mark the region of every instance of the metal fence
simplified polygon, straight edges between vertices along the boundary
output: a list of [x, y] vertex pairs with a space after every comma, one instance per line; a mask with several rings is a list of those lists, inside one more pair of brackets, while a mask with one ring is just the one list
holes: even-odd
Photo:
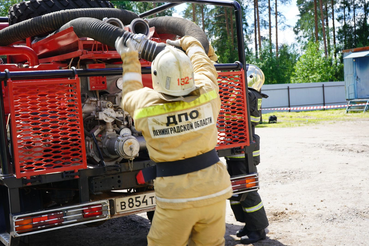
[[317, 110], [335, 108], [342, 108], [346, 107], [345, 88], [345, 84], [344, 80], [339, 82], [324, 82], [314, 83], [292, 84], [286, 84], [264, 85], [262, 88], [262, 92], [270, 96], [262, 101], [262, 107], [263, 113], [268, 113], [274, 111], [292, 111], [313, 110]]

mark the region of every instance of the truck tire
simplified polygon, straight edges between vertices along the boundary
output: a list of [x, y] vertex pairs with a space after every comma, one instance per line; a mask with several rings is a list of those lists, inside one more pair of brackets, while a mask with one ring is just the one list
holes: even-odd
[[152, 223], [155, 211], [149, 211], [148, 213], [147, 211], [147, 216], [150, 222], [151, 223]]
[[31, 18], [58, 11], [67, 9], [88, 8], [114, 8], [114, 5], [110, 1], [106, 0], [32, 0], [28, 1], [25, 1], [14, 5], [9, 8], [8, 15], [8, 19], [9, 25], [15, 24]]
[[5, 232], [6, 230], [7, 225], [6, 221], [5, 210], [5, 203], [7, 200], [5, 192], [5, 187], [1, 186], [0, 186], [0, 233]]
[[3, 206], [2, 202], [0, 202], [0, 233], [5, 232], [6, 230], [6, 223], [5, 219], [4, 204]]

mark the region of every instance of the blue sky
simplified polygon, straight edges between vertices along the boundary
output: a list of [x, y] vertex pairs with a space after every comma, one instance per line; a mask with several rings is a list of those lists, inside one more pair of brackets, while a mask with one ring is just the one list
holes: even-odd
[[279, 43], [285, 43], [290, 44], [294, 42], [295, 40], [295, 35], [293, 31], [293, 27], [294, 27], [298, 18], [299, 13], [298, 9], [296, 5], [296, 0], [292, 0], [294, 1], [291, 1], [291, 4], [284, 6], [278, 6], [279, 10], [283, 13], [286, 18], [286, 24], [290, 25], [291, 27], [283, 31], [279, 31]]

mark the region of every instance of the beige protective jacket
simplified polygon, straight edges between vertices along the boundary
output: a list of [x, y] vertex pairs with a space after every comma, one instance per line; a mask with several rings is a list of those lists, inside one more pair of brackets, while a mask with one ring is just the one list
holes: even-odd
[[[132, 51], [122, 55], [123, 65], [123, 75], [122, 106], [134, 119], [136, 129], [142, 132], [146, 142], [150, 157], [154, 162], [164, 162], [182, 160], [202, 154], [214, 149], [217, 143], [217, 130], [216, 123], [221, 104], [218, 92], [217, 73], [212, 62], [205, 53], [200, 43], [195, 38], [187, 37], [181, 40], [182, 49], [186, 50], [194, 67], [195, 84], [201, 86], [200, 95], [189, 94], [194, 100], [190, 102], [179, 101], [169, 102], [161, 99], [159, 93], [149, 88], [143, 88], [141, 80], [141, 69], [137, 53]], [[221, 161], [209, 167], [195, 172], [181, 175], [165, 177], [157, 177], [154, 182], [157, 199], [157, 204], [163, 208], [172, 209], [180, 209], [208, 205], [229, 198], [232, 194], [230, 179], [226, 167]]]

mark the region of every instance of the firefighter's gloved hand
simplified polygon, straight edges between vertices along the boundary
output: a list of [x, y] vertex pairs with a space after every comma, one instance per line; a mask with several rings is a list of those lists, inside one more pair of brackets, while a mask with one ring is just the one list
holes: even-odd
[[175, 47], [181, 48], [181, 46], [180, 39], [174, 40], [167, 39], [166, 42], [166, 43]]
[[180, 39], [179, 40], [180, 46], [186, 53], [190, 58], [194, 53], [199, 52], [201, 52], [205, 53], [204, 49], [202, 45], [196, 38], [189, 36], [185, 36]]
[[186, 51], [189, 47], [190, 46], [194, 45], [199, 46], [202, 50], [203, 48], [200, 42], [195, 38], [191, 36], [185, 36], [181, 38], [174, 41], [175, 40], [171, 40], [167, 39], [166, 42], [168, 44], [172, 45], [176, 47], [179, 47]]
[[135, 51], [136, 50], [134, 44], [133, 44], [131, 39], [129, 38], [124, 45], [124, 39], [122, 35], [122, 37], [118, 37], [115, 42], [115, 47], [117, 51], [120, 55], [127, 53], [131, 51]]

